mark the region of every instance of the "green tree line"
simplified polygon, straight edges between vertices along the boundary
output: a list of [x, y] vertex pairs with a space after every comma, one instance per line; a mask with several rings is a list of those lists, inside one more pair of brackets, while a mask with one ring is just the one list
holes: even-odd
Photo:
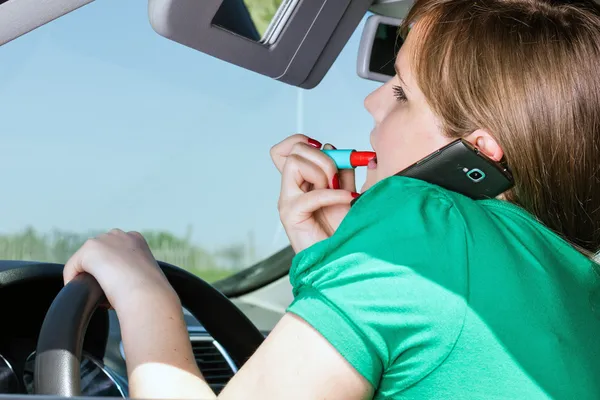
[[[237, 243], [211, 252], [192, 242], [190, 230], [183, 238], [166, 231], [141, 231], [154, 255], [157, 259], [183, 268], [210, 282], [224, 278], [248, 266], [255, 261], [254, 245], [251, 240], [247, 243]], [[77, 233], [58, 230], [47, 233], [37, 232], [33, 227], [28, 227], [20, 232], [9, 234], [0, 234], [0, 260], [11, 260], [40, 261], [64, 264], [85, 242], [89, 238], [95, 236], [102, 232]]]

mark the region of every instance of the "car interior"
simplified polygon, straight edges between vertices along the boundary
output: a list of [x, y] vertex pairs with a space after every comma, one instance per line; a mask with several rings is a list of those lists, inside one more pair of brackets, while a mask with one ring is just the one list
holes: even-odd
[[[412, 2], [408, 0], [348, 0], [326, 1], [279, 0], [272, 2], [277, 8], [270, 22], [259, 31], [246, 2], [239, 0], [148, 0], [146, 18], [156, 35], [178, 44], [187, 52], [199, 52], [217, 59], [222, 65], [230, 64], [284, 85], [310, 91], [322, 82], [351, 36], [358, 32], [360, 41], [356, 58], [355, 74], [360, 78], [375, 82], [384, 82], [394, 75], [393, 60], [399, 45], [396, 30]], [[128, 397], [126, 362], [117, 317], [114, 311], [106, 307], [104, 296], [96, 281], [88, 275], [82, 275], [64, 287], [62, 277], [63, 263], [15, 257], [0, 262], [0, 302], [6, 305], [1, 311], [3, 327], [0, 336], [0, 396], [9, 400], [35, 395], [50, 398], [81, 397]], [[289, 246], [256, 262], [252, 266], [210, 283], [185, 269], [186, 265], [173, 265], [158, 258], [161, 268], [181, 298], [196, 361], [207, 382], [218, 393], [261, 343], [293, 299], [288, 274], [294, 253]], [[63, 18], [77, 19], [81, 11], [95, 3], [91, 0], [0, 0], [0, 47], [25, 40], [38, 30]]]
[[[332, 72], [343, 51], [351, 51], [352, 73], [356, 79], [380, 84], [394, 76], [394, 57], [402, 43], [396, 33], [413, 0], [340, 0], [332, 1], [272, 0], [148, 0], [143, 17], [152, 29], [146, 33], [168, 41], [183, 58], [198, 53], [211, 57], [223, 74], [208, 79], [226, 80], [231, 72], [229, 65], [282, 87], [295, 88], [299, 96], [318, 88]], [[77, 398], [109, 398], [129, 396], [125, 355], [116, 313], [108, 307], [101, 289], [91, 276], [83, 274], [65, 286], [62, 274], [65, 262], [49, 261], [22, 250], [9, 258], [0, 253], [0, 304], [7, 305], [0, 310], [3, 328], [0, 332], [0, 398], [17, 399], [35, 396], [48, 399]], [[188, 258], [155, 252], [161, 268], [181, 299], [196, 362], [208, 383], [218, 393], [257, 348], [282, 316], [293, 298], [288, 273], [295, 253], [289, 245], [252, 261], [247, 267], [210, 280], [203, 275], [190, 272]], [[121, 7], [121, 0], [0, 0], [0, 57], [11, 46], [32, 37], [39, 31], [68, 18], [75, 23], [89, 7], [92, 20], [95, 3], [112, 3], [113, 7]], [[262, 3], [275, 5], [268, 19], [259, 23], [256, 14], [265, 10]], [[343, 50], [353, 36], [358, 38], [357, 50]], [[98, 42], [83, 47], [118, 46], [115, 42]], [[87, 28], [119, 29], [109, 22]], [[252, 168], [241, 172], [241, 179], [251, 179]], [[143, 49], [127, 48], [132, 55]], [[227, 254], [237, 256], [235, 247]]]

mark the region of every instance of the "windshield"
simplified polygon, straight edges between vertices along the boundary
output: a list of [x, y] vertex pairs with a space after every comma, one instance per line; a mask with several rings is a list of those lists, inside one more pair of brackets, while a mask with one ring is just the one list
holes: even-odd
[[[341, 148], [368, 148], [372, 120], [363, 108], [363, 99], [377, 84], [356, 77], [356, 58], [362, 23], [324, 80], [316, 89], [305, 91], [237, 67], [160, 37], [150, 28], [146, 1], [97, 1], [0, 47], [1, 161], [3, 184], [0, 212], [0, 259], [32, 260], [63, 263], [91, 236], [115, 227], [143, 232], [156, 258], [185, 268], [209, 281], [216, 281], [246, 268], [289, 245], [276, 212], [280, 178], [269, 157], [270, 146], [298, 131]], [[266, 9], [250, 9], [254, 17], [263, 15]], [[261, 1], [248, 1], [248, 6], [261, 8]], [[358, 172], [359, 185], [365, 174]]]

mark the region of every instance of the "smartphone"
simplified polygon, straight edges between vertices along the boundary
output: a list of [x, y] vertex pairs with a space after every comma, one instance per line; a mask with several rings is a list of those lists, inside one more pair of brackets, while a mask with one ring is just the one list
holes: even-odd
[[494, 198], [514, 186], [514, 181], [512, 175], [506, 166], [489, 158], [469, 142], [463, 139], [458, 139], [443, 147], [396, 174], [398, 176], [404, 176], [419, 179], [477, 200], [490, 198]]

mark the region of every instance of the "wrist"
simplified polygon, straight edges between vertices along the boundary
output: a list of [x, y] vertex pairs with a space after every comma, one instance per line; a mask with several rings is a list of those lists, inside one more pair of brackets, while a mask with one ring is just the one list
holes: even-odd
[[119, 297], [112, 305], [116, 312], [120, 320], [124, 321], [132, 319], [139, 319], [139, 317], [149, 313], [154, 315], [158, 310], [162, 313], [177, 314], [182, 313], [182, 304], [177, 294], [172, 287], [168, 286], [146, 286], [138, 288], [133, 288]]
[[295, 253], [297, 254], [314, 245], [326, 239], [326, 237], [317, 237], [313, 235], [303, 232], [299, 232], [301, 233], [296, 233], [288, 234], [288, 238], [291, 246]]

